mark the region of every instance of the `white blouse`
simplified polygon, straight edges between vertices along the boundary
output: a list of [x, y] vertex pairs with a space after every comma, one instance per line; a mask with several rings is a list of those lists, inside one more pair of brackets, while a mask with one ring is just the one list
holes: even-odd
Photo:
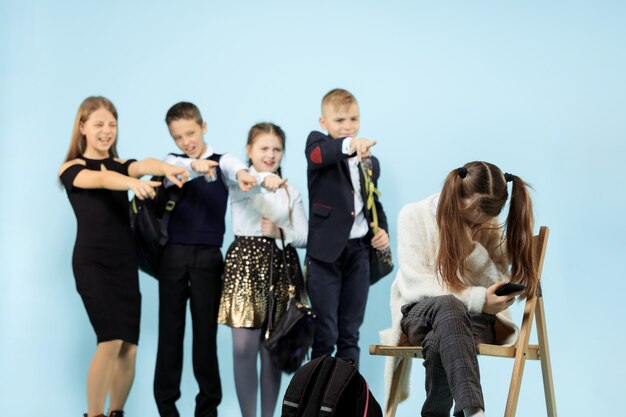
[[[228, 185], [231, 202], [233, 229], [235, 236], [262, 236], [261, 229], [262, 217], [266, 217], [278, 227], [284, 230], [285, 243], [297, 247], [305, 247], [307, 243], [308, 223], [304, 210], [300, 192], [291, 185], [287, 184], [287, 188], [280, 188], [274, 192], [269, 191], [262, 186], [263, 180], [269, 176], [277, 176], [272, 173], [264, 172], [258, 173], [252, 165], [249, 169], [249, 173], [257, 178], [257, 186], [247, 192], [243, 192], [236, 181], [228, 180]], [[281, 239], [276, 239], [277, 246], [282, 249]]]

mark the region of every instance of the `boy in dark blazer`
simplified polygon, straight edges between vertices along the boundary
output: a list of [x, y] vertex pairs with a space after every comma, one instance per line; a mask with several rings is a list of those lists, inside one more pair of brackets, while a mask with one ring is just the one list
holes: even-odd
[[379, 161], [370, 154], [370, 149], [377, 142], [357, 137], [359, 129], [359, 108], [355, 97], [346, 90], [334, 89], [325, 95], [322, 101], [322, 114], [319, 120], [321, 128], [327, 131], [328, 135], [315, 131], [309, 135], [306, 146], [307, 170], [309, 198], [309, 230], [307, 252], [308, 259], [307, 263], [308, 273], [307, 287], [312, 307], [317, 316], [314, 342], [312, 354], [313, 358], [332, 353], [336, 350], [336, 356], [349, 360], [359, 367], [359, 329], [363, 321], [369, 288], [369, 246], [381, 249], [388, 248], [387, 221], [382, 206], [375, 196], [375, 201], [379, 222], [379, 229], [375, 236], [370, 229], [372, 215], [367, 208], [363, 174], [360, 165], [362, 158], [371, 158], [372, 181], [376, 184], [380, 173]]

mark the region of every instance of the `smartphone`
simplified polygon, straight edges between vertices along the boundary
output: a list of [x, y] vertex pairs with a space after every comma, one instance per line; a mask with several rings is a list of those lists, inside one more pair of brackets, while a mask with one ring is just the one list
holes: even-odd
[[524, 285], [507, 282], [496, 290], [495, 294], [499, 296], [502, 296], [521, 291], [525, 289], [526, 288]]

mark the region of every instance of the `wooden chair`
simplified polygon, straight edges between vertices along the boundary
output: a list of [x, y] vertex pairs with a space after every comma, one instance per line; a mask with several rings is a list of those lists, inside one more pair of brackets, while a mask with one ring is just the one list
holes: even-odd
[[[548, 417], [553, 417], [557, 416], [550, 360], [544, 307], [541, 287], [539, 283], [537, 295], [526, 300], [521, 328], [517, 345], [512, 347], [506, 347], [488, 344], [480, 344], [477, 351], [481, 355], [514, 358], [514, 364], [504, 417], [515, 417], [523, 373], [526, 360], [539, 360], [541, 364], [545, 397]], [[386, 406], [385, 417], [394, 417], [398, 405], [399, 395], [398, 384], [406, 363], [413, 358], [422, 358], [422, 346], [397, 346], [371, 345], [369, 351], [371, 355], [389, 356], [398, 358], [393, 375], [388, 402]], [[538, 235], [533, 237], [533, 248], [535, 256], [535, 265], [540, 279], [548, 238], [548, 227], [542, 226]], [[529, 346], [529, 341], [533, 319], [536, 319], [538, 344]]]

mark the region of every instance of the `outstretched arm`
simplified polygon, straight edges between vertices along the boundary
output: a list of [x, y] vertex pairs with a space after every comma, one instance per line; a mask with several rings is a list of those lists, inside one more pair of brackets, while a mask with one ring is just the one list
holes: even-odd
[[69, 161], [63, 165], [59, 171], [59, 175], [66, 187], [72, 186], [84, 189], [105, 189], [117, 191], [124, 191], [131, 190], [139, 199], [150, 198], [154, 198], [156, 194], [154, 188], [162, 184], [155, 181], [143, 181], [113, 171], [105, 170], [92, 170], [86, 169], [85, 165], [79, 162], [73, 161]]
[[130, 177], [138, 178], [145, 175], [164, 176], [170, 181], [180, 187], [181, 187], [187, 179], [189, 175], [188, 171], [184, 167], [171, 165], [153, 158], [149, 158], [141, 161], [131, 163], [128, 168], [128, 173]]

